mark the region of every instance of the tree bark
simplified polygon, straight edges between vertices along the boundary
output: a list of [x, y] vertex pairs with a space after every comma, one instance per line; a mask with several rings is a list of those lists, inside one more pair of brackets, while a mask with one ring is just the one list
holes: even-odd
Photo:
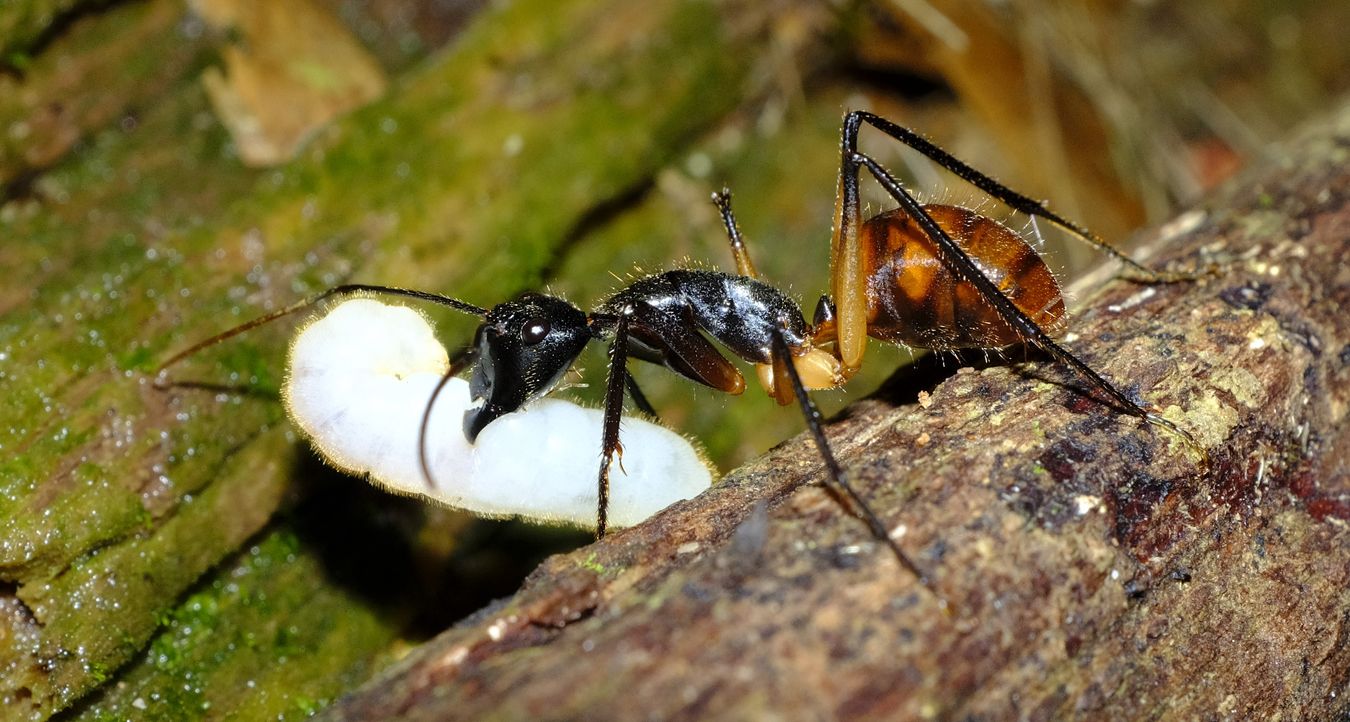
[[323, 719], [812, 719], [892, 717], [906, 719], [1326, 719], [1346, 714], [1350, 690], [1350, 440], [1342, 424], [1350, 397], [1350, 273], [1350, 105], [1290, 143], [1272, 164], [1152, 233], [1153, 264], [1218, 268], [1195, 282], [1156, 286], [1107, 283], [1074, 321], [1066, 345], [1104, 375], [1159, 407], [1208, 451], [1207, 465], [1173, 437], [1095, 401], [1077, 378], [1047, 361], [956, 372], [914, 400], [913, 378], [900, 379], [831, 422], [827, 432], [851, 478], [953, 607], [951, 615], [822, 490], [822, 463], [804, 435], [731, 474], [709, 492], [593, 546], [547, 561], [519, 594], [437, 637], [324, 714]]

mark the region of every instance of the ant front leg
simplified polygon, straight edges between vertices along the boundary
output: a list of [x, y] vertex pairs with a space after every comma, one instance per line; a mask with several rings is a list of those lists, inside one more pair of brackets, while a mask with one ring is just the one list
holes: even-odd
[[623, 308], [617, 315], [613, 332], [614, 336], [609, 352], [610, 361], [604, 398], [602, 444], [598, 482], [598, 500], [596, 534], [597, 540], [605, 537], [607, 531], [610, 490], [610, 471], [614, 458], [618, 456], [622, 467], [622, 448], [619, 437], [627, 372], [627, 347], [631, 308]]

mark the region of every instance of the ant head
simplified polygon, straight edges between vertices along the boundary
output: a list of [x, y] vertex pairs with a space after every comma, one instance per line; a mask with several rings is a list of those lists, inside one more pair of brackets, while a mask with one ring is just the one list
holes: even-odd
[[487, 424], [500, 416], [517, 410], [526, 403], [547, 393], [560, 379], [592, 337], [585, 313], [563, 299], [537, 294], [525, 294], [518, 299], [500, 304], [488, 311], [476, 334], [475, 345], [478, 360], [470, 379], [470, 394], [473, 401], [484, 400], [483, 405], [465, 412], [464, 429], [466, 438], [472, 442]]

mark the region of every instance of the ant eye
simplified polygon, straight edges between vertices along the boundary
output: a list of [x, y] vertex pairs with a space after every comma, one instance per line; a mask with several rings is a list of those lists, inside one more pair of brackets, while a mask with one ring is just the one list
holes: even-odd
[[551, 329], [549, 322], [545, 319], [541, 317], [535, 317], [528, 320], [521, 331], [521, 338], [526, 345], [533, 345], [542, 341], [549, 333]]

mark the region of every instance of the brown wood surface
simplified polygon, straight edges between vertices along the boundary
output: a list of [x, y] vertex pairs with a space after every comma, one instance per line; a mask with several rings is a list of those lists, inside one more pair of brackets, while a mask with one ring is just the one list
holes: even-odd
[[1350, 225], [1350, 115], [1349, 106], [1276, 153], [1279, 160], [1153, 234], [1151, 264], [1220, 264], [1217, 274], [1194, 283], [1155, 287], [1109, 282], [1071, 321], [1066, 345], [1110, 378], [1162, 408], [1210, 451], [1208, 469], [1173, 439], [1082, 394], [1078, 380], [1045, 360], [972, 370], [909, 373], [831, 423], [828, 432], [849, 473], [956, 610], [949, 615], [821, 489], [820, 457], [803, 435], [737, 471], [709, 492], [603, 542], [545, 562], [521, 592], [441, 635], [323, 714], [326, 719], [1110, 719], [1331, 719], [1350, 709], [1350, 441], [1342, 425], [1350, 394], [1350, 267], [1345, 262]]

